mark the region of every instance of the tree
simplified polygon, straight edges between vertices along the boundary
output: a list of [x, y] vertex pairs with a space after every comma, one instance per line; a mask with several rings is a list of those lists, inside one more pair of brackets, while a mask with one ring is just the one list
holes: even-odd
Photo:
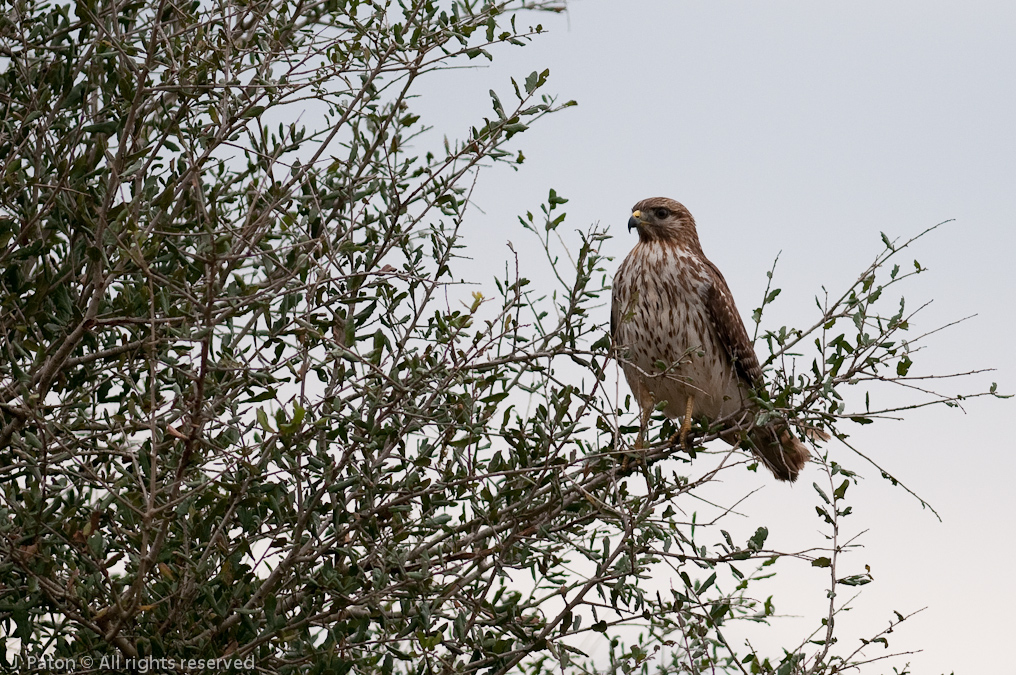
[[[830, 534], [821, 551], [789, 554], [766, 549], [766, 527], [741, 544], [713, 523], [687, 522], [678, 509], [720, 474], [754, 467], [745, 453], [711, 445], [718, 428], [699, 428], [694, 453], [669, 446], [670, 422], [657, 420], [657, 442], [641, 454], [631, 454], [636, 414], [606, 394], [610, 357], [602, 303], [609, 286], [601, 228], [560, 236], [566, 200], [551, 190], [542, 210], [519, 219], [541, 248], [558, 287], [536, 290], [516, 265], [495, 279], [496, 295], [471, 294], [455, 270], [473, 182], [482, 163], [523, 163], [513, 139], [537, 119], [568, 106], [543, 93], [549, 72], [536, 72], [491, 96], [492, 112], [462, 140], [439, 142], [413, 110], [413, 97], [429, 73], [525, 44], [540, 31], [534, 11], [560, 11], [554, 2], [364, 2], [124, 3], [15, 0], [0, 21], [0, 167], [0, 495], [0, 623], [6, 663], [62, 658], [106, 668], [122, 659], [158, 659], [164, 670], [202, 669], [187, 659], [226, 659], [267, 672], [578, 672], [604, 666], [583, 655], [572, 637], [593, 630], [609, 638], [611, 667], [627, 671], [653, 663], [664, 672], [832, 672], [875, 656], [833, 649], [838, 588], [871, 580], [841, 561], [847, 489], [857, 475], [823, 454], [818, 512]], [[891, 411], [847, 408], [845, 390], [881, 383], [915, 384], [905, 304], [882, 313], [890, 288], [924, 270], [888, 270], [906, 247], [884, 239], [885, 250], [842, 296], [826, 300], [813, 327], [764, 331], [772, 389], [759, 395], [767, 415], [785, 416], [846, 439], [845, 420], [866, 423]], [[782, 556], [830, 569], [829, 609], [803, 643], [745, 650], [724, 637], [732, 621], [770, 621], [774, 605], [751, 597], [752, 586]], [[815, 341], [811, 370], [795, 371], [802, 349]], [[906, 407], [961, 400], [928, 392]], [[651, 579], [670, 570], [674, 591], [655, 591]], [[621, 641], [621, 625], [641, 626], [634, 645]]]

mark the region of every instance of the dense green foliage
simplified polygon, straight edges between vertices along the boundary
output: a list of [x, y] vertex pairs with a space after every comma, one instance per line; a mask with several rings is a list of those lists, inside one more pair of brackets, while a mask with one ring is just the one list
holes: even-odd
[[[0, 30], [0, 659], [71, 658], [253, 659], [259, 672], [584, 672], [609, 665], [581, 654], [575, 635], [603, 633], [612, 669], [659, 668], [664, 672], [830, 672], [867, 658], [862, 650], [834, 650], [835, 589], [871, 580], [859, 570], [842, 571], [840, 528], [853, 473], [821, 457], [818, 513], [829, 534], [820, 551], [788, 556], [830, 571], [830, 607], [800, 644], [745, 650], [724, 637], [729, 622], [770, 620], [774, 606], [750, 591], [783, 553], [767, 549], [765, 526], [744, 542], [690, 518], [696, 492], [723, 471], [742, 471], [750, 456], [710, 444], [716, 429], [698, 429], [698, 458], [669, 447], [670, 422], [654, 426], [657, 443], [641, 456], [626, 456], [636, 416], [602, 387], [612, 370], [604, 328], [608, 272], [599, 229], [559, 237], [565, 200], [552, 191], [541, 215], [521, 218], [557, 287], [535, 289], [516, 266], [497, 278], [491, 298], [458, 283], [456, 257], [479, 162], [522, 163], [512, 137], [562, 106], [543, 93], [549, 73], [535, 72], [492, 96], [492, 115], [438, 153], [412, 150], [432, 137], [411, 106], [420, 81], [435, 69], [523, 46], [537, 32], [533, 3], [425, 0], [390, 2], [262, 0], [206, 3], [6, 0]], [[765, 332], [773, 390], [762, 397], [768, 415], [788, 416], [845, 438], [841, 421], [868, 422], [880, 411], [847, 409], [842, 387], [907, 377], [911, 362], [904, 305], [883, 316], [877, 307], [884, 290], [908, 275], [884, 271], [901, 249], [887, 240], [885, 252], [841, 298], [828, 301], [812, 329]], [[814, 366], [795, 373], [791, 352], [815, 340]]]

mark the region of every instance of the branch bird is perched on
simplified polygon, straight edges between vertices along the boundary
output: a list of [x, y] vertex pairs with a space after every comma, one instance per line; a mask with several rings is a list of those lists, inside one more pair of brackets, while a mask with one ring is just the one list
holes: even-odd
[[[714, 420], [754, 406], [747, 392], [763, 386], [762, 370], [723, 275], [705, 256], [699, 243], [694, 219], [683, 205], [668, 198], [650, 198], [637, 203], [628, 222], [629, 230], [636, 229], [640, 239], [616, 272], [612, 289], [611, 336], [625, 376], [642, 410], [641, 427], [635, 446], [641, 449], [649, 416], [658, 402], [667, 401], [663, 411], [671, 419], [682, 418], [681, 441], [687, 448], [687, 434], [694, 416]], [[753, 428], [748, 436], [752, 452], [781, 480], [793, 482], [810, 457], [807, 447], [780, 421]]]

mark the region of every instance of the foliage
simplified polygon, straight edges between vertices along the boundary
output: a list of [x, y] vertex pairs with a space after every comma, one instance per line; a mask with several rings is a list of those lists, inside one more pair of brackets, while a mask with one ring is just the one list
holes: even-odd
[[[603, 633], [612, 669], [658, 668], [663, 672], [831, 672], [869, 658], [864, 650], [833, 651], [837, 588], [871, 581], [839, 560], [848, 544], [839, 531], [854, 473], [823, 456], [819, 511], [830, 538], [821, 551], [787, 554], [767, 549], [764, 525], [745, 543], [684, 513], [704, 485], [749, 460], [739, 450], [711, 450], [716, 429], [699, 429], [699, 454], [721, 459], [709, 465], [668, 446], [669, 421], [643, 456], [628, 456], [634, 414], [608, 396], [609, 356], [601, 306], [608, 286], [601, 229], [559, 236], [566, 200], [552, 191], [541, 213], [519, 219], [542, 250], [557, 287], [536, 289], [518, 261], [495, 280], [496, 294], [468, 293], [454, 272], [472, 186], [482, 162], [522, 163], [510, 142], [534, 120], [564, 107], [544, 93], [546, 70], [513, 82], [505, 101], [491, 90], [493, 112], [461, 140], [418, 151], [433, 138], [412, 103], [428, 73], [525, 44], [541, 27], [520, 28], [534, 10], [560, 10], [554, 3], [415, 0], [398, 4], [366, 1], [203, 3], [8, 0], [0, 25], [0, 534], [0, 658], [41, 658], [252, 659], [261, 672], [578, 672], [604, 666], [578, 649], [577, 635]], [[911, 316], [879, 313], [883, 290], [907, 277], [895, 269], [881, 286], [875, 278], [902, 248], [886, 241], [887, 251], [810, 329], [767, 331], [773, 389], [760, 394], [767, 415], [787, 415], [846, 439], [842, 421], [870, 421], [889, 410], [847, 410], [843, 388], [880, 382], [911, 383], [912, 342], [900, 340]], [[774, 604], [752, 598], [751, 589], [782, 556], [830, 569], [829, 613], [801, 645], [743, 651], [724, 637], [732, 621], [769, 622]], [[795, 372], [792, 350], [814, 338], [818, 354], [809, 373]], [[652, 580], [670, 574], [674, 590], [657, 592]], [[634, 645], [622, 641], [626, 625], [642, 626]]]

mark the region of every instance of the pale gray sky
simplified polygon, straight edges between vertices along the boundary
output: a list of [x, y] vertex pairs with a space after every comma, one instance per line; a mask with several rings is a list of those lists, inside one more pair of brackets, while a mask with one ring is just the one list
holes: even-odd
[[[710, 2], [571, 0], [567, 15], [534, 17], [551, 31], [526, 49], [502, 49], [491, 68], [437, 75], [434, 92], [420, 101], [425, 120], [452, 137], [490, 111], [488, 88], [510, 95], [509, 76], [524, 78], [531, 70], [551, 68], [549, 90], [580, 104], [535, 125], [518, 140], [528, 159], [518, 173], [496, 167], [482, 175], [475, 199], [485, 213], [471, 249], [480, 270], [505, 257], [504, 241], [521, 237], [514, 216], [539, 205], [551, 186], [570, 200], [566, 225], [581, 229], [596, 221], [613, 227], [608, 249], [618, 264], [634, 241], [624, 228], [632, 204], [647, 196], [670, 196], [684, 203], [695, 216], [705, 252], [723, 271], [745, 316], [758, 304], [772, 260], [782, 250], [776, 285], [785, 289], [772, 318], [799, 325], [814, 317], [814, 296], [821, 286], [843, 289], [880, 251], [879, 231], [906, 238], [940, 221], [956, 219], [923, 242], [912, 254], [931, 270], [909, 287], [908, 300], [935, 300], [918, 321], [921, 331], [976, 312], [979, 316], [936, 337], [917, 364], [928, 373], [995, 367], [997, 372], [970, 385], [997, 380], [1002, 390], [1016, 391], [1016, 365], [1010, 337], [1016, 322], [1016, 276], [1011, 268], [1016, 233], [1016, 2]], [[909, 415], [905, 421], [852, 429], [854, 441], [934, 505], [945, 521], [941, 524], [901, 490], [893, 489], [844, 448], [833, 448], [834, 457], [867, 476], [854, 494], [854, 527], [871, 527], [853, 561], [870, 565], [876, 583], [867, 586], [849, 620], [868, 630], [885, 625], [892, 612], [930, 608], [890, 636], [893, 650], [925, 650], [910, 658], [914, 673], [988, 673], [1014, 668], [1004, 649], [1016, 632], [1016, 593], [1008, 571], [1016, 554], [1016, 460], [1010, 428], [1016, 401], [970, 401], [966, 413], [942, 408]], [[793, 548], [797, 531], [815, 540], [813, 476], [804, 475], [795, 488], [770, 483], [743, 508], [753, 516], [744, 529], [769, 524], [775, 544]], [[785, 567], [777, 594], [777, 609], [788, 614], [812, 612], [824, 579], [818, 570]]]

